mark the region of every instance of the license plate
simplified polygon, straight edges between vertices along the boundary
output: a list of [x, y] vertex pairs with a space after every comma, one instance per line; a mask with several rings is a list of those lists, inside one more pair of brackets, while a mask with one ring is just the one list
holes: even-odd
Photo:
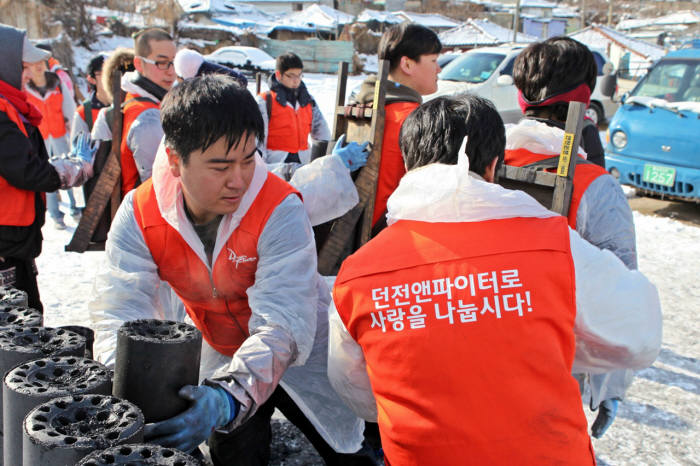
[[661, 166], [649, 164], [644, 165], [643, 181], [670, 187], [674, 185], [676, 170], [675, 168]]

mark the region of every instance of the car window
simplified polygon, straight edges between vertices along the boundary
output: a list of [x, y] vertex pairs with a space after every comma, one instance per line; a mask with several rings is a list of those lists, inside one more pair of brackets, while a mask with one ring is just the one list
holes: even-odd
[[512, 76], [513, 70], [514, 62], [518, 55], [514, 55], [508, 62], [505, 67], [501, 70], [500, 75], [507, 75]]
[[493, 73], [505, 57], [505, 55], [496, 53], [478, 53], [467, 53], [457, 58], [447, 65], [439, 75], [439, 79], [472, 83], [480, 83], [486, 81]]
[[[637, 87], [633, 90], [632, 95], [654, 97], [666, 100], [670, 102], [679, 101], [696, 101], [695, 98], [700, 99], [700, 83], [696, 78], [700, 72], [700, 64], [689, 62], [670, 61], [666, 62], [661, 61], [657, 64], [643, 79]], [[698, 87], [697, 91], [694, 87]]]

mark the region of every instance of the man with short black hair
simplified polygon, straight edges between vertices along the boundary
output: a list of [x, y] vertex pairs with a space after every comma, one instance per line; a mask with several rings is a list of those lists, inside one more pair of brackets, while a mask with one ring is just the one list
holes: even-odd
[[[412, 23], [405, 22], [390, 28], [384, 33], [378, 47], [378, 58], [390, 61], [389, 81], [386, 90], [386, 99], [384, 132], [372, 223], [375, 233], [385, 226], [386, 201], [396, 188], [405, 171], [399, 147], [399, 132], [404, 120], [422, 101], [422, 96], [437, 92], [437, 76], [440, 70], [437, 59], [442, 47], [439, 37], [431, 29]], [[366, 79], [356, 99], [358, 103], [367, 104], [373, 102], [376, 75]]]
[[[327, 378], [327, 308], [330, 296], [326, 283], [316, 272], [316, 252], [310, 222], [297, 190], [267, 170], [256, 147], [263, 133], [263, 120], [253, 96], [229, 76], [215, 74], [185, 80], [166, 95], [161, 109], [165, 144], [156, 157], [152, 178], [128, 194], [114, 218], [107, 242], [108, 264], [96, 277], [96, 299], [88, 305], [97, 333], [95, 354], [106, 364], [113, 365], [117, 329], [122, 322], [137, 318], [184, 319], [184, 310], [204, 336], [201, 376], [207, 379], [200, 385], [183, 387], [179, 394], [192, 402], [189, 409], [173, 418], [145, 426], [146, 440], [190, 452], [207, 438], [215, 465], [261, 465], [269, 463], [270, 418], [276, 406], [302, 430], [329, 465], [359, 459], [337, 451], [357, 452], [361, 444], [360, 420], [338, 399]], [[163, 303], [171, 288], [184, 305], [183, 314]]]
[[[584, 44], [568, 37], [553, 37], [544, 41], [531, 44], [520, 53], [514, 63], [513, 78], [519, 94], [519, 101], [525, 116], [517, 125], [510, 125], [507, 130], [506, 164], [555, 171], [564, 135], [563, 131], [570, 101], [588, 103], [596, 84], [597, 68], [594, 56]], [[602, 160], [603, 152], [597, 128], [591, 124], [584, 127], [574, 177], [573, 189], [567, 222], [586, 240], [597, 247], [611, 251], [631, 269], [637, 269], [636, 236], [632, 211], [618, 181], [597, 164], [588, 160], [589, 155], [597, 154]], [[613, 422], [618, 406], [633, 378], [632, 371], [623, 370], [604, 374], [577, 374], [591, 409], [601, 408], [592, 433], [599, 438]], [[590, 386], [590, 390], [584, 390], [584, 380]], [[584, 150], [587, 158], [581, 157]]]
[[285, 163], [308, 164], [312, 157], [312, 150], [309, 146], [309, 135], [313, 140], [318, 152], [315, 156], [325, 155], [328, 142], [331, 136], [328, 126], [317, 104], [308, 91], [303, 81], [303, 63], [300, 57], [291, 52], [277, 56], [275, 73], [269, 79], [269, 90], [260, 94], [257, 100], [264, 121], [265, 131], [260, 146], [265, 163]]
[[[494, 106], [482, 98], [468, 95], [456, 100], [437, 98], [419, 107], [404, 121], [401, 141], [408, 171], [388, 202], [388, 227], [344, 262], [335, 283], [330, 313], [329, 376], [337, 392], [362, 418], [378, 421], [387, 464], [458, 466], [466, 463], [495, 465], [518, 464], [596, 464], [573, 371], [602, 372], [619, 368], [646, 368], [655, 360], [661, 345], [661, 312], [657, 290], [639, 271], [628, 270], [618, 258], [589, 244], [567, 225], [566, 219], [548, 210], [527, 194], [490, 183], [504, 152], [505, 136], [502, 121]], [[424, 138], [437, 144], [431, 148], [419, 144]], [[476, 171], [468, 171], [473, 160]]]
[[176, 46], [171, 36], [166, 31], [156, 28], [151, 28], [138, 33], [134, 40], [134, 62], [135, 72], [129, 72], [123, 75], [121, 85], [126, 94], [122, 108], [124, 115], [121, 143], [122, 196], [151, 176], [151, 170], [158, 146], [163, 135], [160, 119], [160, 103], [166, 93], [172, 86], [176, 79], [173, 63], [176, 51]]

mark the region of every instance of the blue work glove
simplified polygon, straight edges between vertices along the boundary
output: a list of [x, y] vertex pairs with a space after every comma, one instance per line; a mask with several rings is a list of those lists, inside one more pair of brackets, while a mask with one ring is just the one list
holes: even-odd
[[599, 407], [599, 412], [591, 428], [591, 433], [594, 438], [601, 438], [612, 424], [615, 418], [618, 409], [619, 401], [618, 399], [609, 399], [602, 401]]
[[227, 424], [234, 418], [238, 410], [238, 403], [222, 388], [203, 385], [196, 386], [188, 385], [180, 389], [179, 396], [192, 402], [187, 410], [169, 419], [160, 422], [147, 424], [144, 430], [144, 437], [147, 442], [178, 449], [184, 452], [190, 452], [203, 442], [208, 439], [214, 430]]
[[94, 157], [98, 147], [97, 141], [92, 141], [88, 133], [81, 133], [73, 140], [73, 148], [71, 154], [91, 164], [92, 164]]
[[332, 152], [333, 155], [338, 155], [349, 170], [354, 171], [362, 167], [366, 164], [369, 153], [369, 142], [366, 142], [361, 145], [355, 142], [351, 142], [345, 145], [345, 133], [338, 140], [335, 145]]

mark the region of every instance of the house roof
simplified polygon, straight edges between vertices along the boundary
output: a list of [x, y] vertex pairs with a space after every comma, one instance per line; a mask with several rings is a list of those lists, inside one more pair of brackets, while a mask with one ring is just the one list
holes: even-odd
[[450, 28], [458, 26], [460, 22], [438, 14], [426, 14], [403, 11], [395, 12], [396, 16], [405, 20], [430, 28]]
[[606, 26], [595, 24], [568, 35], [590, 47], [605, 50], [610, 42], [614, 43], [621, 47], [646, 59], [655, 60], [663, 56], [665, 53], [664, 49], [651, 44], [647, 42], [630, 37], [620, 32]]
[[631, 19], [620, 21], [617, 26], [617, 29], [622, 30], [629, 30], [655, 26], [683, 25], [700, 23], [700, 11], [695, 11], [687, 10], [677, 12], [657, 18]]
[[354, 16], [340, 11], [324, 5], [313, 4], [308, 6], [301, 11], [291, 13], [283, 17], [276, 22], [274, 29], [286, 29], [311, 32], [319, 30], [325, 30], [334, 31], [339, 26], [354, 22]]
[[[493, 45], [497, 45], [513, 41], [513, 31], [491, 22], [487, 20], [469, 19], [464, 23], [452, 29], [440, 33], [439, 38], [443, 45], [451, 47], [474, 45], [478, 46]], [[519, 42], [531, 42], [539, 40], [538, 38], [522, 33], [518, 33], [517, 38]]]

